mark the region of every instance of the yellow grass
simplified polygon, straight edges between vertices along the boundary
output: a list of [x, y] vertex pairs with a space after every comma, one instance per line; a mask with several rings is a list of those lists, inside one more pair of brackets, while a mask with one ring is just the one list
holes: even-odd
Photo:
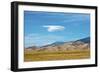
[[24, 51], [24, 60], [25, 62], [38, 61], [44, 61], [57, 60], [64, 60], [77, 59], [85, 59], [90, 58], [90, 50], [88, 49], [84, 49], [86, 50], [71, 50], [67, 51], [69, 50], [63, 51], [54, 51], [56, 52], [50, 51], [36, 51], [32, 50]]

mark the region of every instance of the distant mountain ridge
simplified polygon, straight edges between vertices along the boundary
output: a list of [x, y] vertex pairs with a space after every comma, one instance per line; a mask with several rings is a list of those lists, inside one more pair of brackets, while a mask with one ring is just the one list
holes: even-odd
[[54, 43], [43, 46], [41, 47], [51, 46], [55, 46], [64, 44], [66, 42], [54, 42]]
[[62, 51], [66, 50], [70, 50], [81, 49], [89, 49], [90, 47], [90, 37], [88, 37], [74, 41], [64, 42], [55, 42], [51, 44], [46, 45], [41, 47], [37, 47], [35, 46], [27, 48], [25, 49], [31, 49], [37, 51], [57, 51], [61, 50], [59, 51], [64, 50]]
[[90, 43], [90, 37], [87, 37], [82, 39], [76, 40], [79, 41], [86, 43]]
[[50, 46], [54, 46], [61, 45], [65, 43], [67, 43], [71, 42], [69, 43], [74, 42], [78, 42], [79, 41], [85, 43], [90, 43], [90, 37], [85, 37], [87, 38], [83, 38], [75, 41], [63, 42], [61, 42], [57, 41], [59, 42], [54, 42], [54, 43], [43, 46], [42, 47]]

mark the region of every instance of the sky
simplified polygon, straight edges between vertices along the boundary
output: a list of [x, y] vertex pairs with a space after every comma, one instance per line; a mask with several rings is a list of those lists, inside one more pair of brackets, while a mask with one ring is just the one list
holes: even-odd
[[84, 37], [89, 37], [90, 35], [90, 14], [78, 13], [72, 13], [56, 12], [51, 12], [35, 11], [24, 11], [24, 41], [25, 41], [24, 43], [25, 47], [36, 46], [42, 46], [56, 42], [64, 42], [73, 41], [79, 39], [86, 38]]

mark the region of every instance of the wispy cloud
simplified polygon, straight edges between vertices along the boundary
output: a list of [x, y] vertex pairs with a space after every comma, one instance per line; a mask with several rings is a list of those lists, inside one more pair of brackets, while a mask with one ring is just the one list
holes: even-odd
[[42, 27], [46, 27], [48, 31], [48, 32], [61, 31], [65, 29], [65, 27], [63, 26], [51, 25], [45, 25]]

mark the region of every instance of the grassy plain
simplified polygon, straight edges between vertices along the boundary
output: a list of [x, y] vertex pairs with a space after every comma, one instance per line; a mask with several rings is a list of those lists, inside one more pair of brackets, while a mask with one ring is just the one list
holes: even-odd
[[87, 49], [83, 50], [71, 50], [67, 51], [69, 50], [63, 51], [38, 51], [30, 50], [24, 51], [24, 61], [26, 62], [39, 61], [44, 61], [57, 60], [65, 60], [78, 59], [85, 59], [90, 58], [90, 49]]

